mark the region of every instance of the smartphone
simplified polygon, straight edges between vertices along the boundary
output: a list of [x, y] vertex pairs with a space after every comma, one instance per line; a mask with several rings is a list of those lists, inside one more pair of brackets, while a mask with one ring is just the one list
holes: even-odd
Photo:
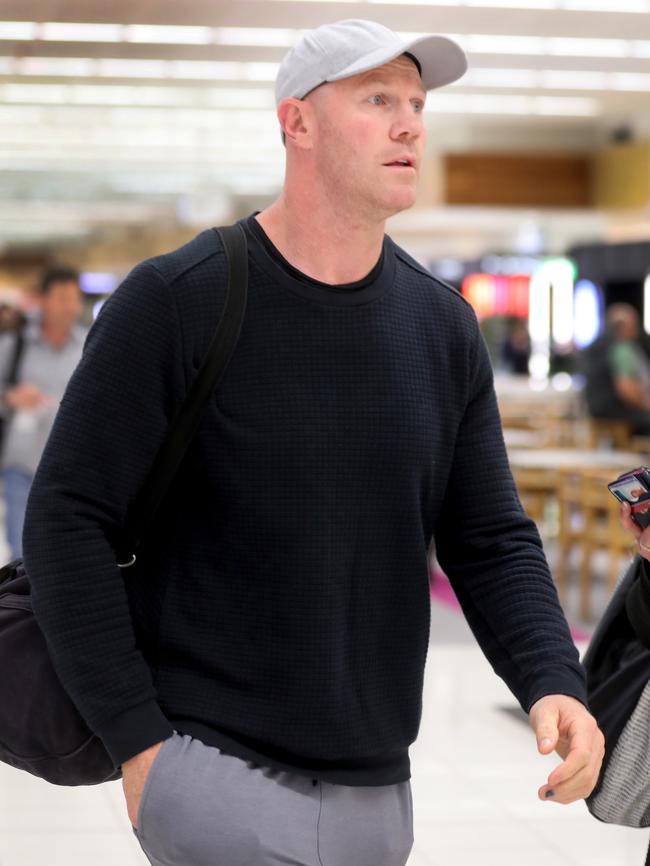
[[632, 517], [639, 527], [644, 528], [650, 525], [650, 471], [646, 466], [642, 466], [623, 474], [614, 481], [608, 484], [608, 488], [615, 497], [621, 502], [626, 502], [630, 504]]

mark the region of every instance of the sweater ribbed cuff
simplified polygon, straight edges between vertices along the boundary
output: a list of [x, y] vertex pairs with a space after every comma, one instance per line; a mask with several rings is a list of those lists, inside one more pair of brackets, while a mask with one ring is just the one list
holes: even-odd
[[129, 709], [100, 726], [94, 731], [102, 739], [109, 754], [117, 767], [121, 766], [125, 761], [152, 746], [172, 736], [173, 728], [171, 724], [165, 717], [156, 701], [150, 700]]
[[554, 668], [546, 671], [536, 679], [530, 690], [528, 699], [522, 706], [526, 713], [530, 712], [531, 707], [540, 699], [548, 695], [564, 695], [577, 699], [589, 710], [585, 679], [571, 668]]

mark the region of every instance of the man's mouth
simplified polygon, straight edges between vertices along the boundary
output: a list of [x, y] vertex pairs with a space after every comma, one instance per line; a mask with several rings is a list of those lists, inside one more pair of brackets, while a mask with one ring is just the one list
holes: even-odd
[[413, 161], [406, 157], [404, 158], [400, 158], [384, 165], [388, 167], [409, 168], [414, 169]]

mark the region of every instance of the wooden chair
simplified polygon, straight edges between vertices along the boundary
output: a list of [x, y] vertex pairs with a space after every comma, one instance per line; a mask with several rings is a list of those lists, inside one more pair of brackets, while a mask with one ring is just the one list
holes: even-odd
[[546, 528], [547, 506], [557, 498], [557, 472], [553, 470], [512, 466], [513, 475], [521, 501], [525, 511], [538, 526], [541, 534], [545, 534]]
[[630, 425], [623, 421], [603, 419], [596, 419], [590, 418], [587, 424], [586, 443], [586, 447], [591, 448], [611, 448], [625, 450], [630, 447], [631, 431]]
[[639, 454], [639, 463], [646, 462], [650, 459], [650, 436], [633, 436], [631, 439], [629, 444], [630, 450]]
[[580, 552], [583, 544], [585, 525], [585, 515], [583, 507], [583, 479], [581, 473], [573, 470], [563, 470], [558, 473], [558, 501], [559, 509], [557, 546], [558, 550], [554, 576], [560, 599], [564, 606], [567, 601], [567, 582], [569, 561], [572, 552], [576, 547]]
[[580, 616], [585, 621], [590, 619], [590, 600], [592, 584], [592, 556], [598, 550], [606, 550], [609, 558], [607, 575], [609, 591], [613, 591], [621, 569], [621, 559], [630, 557], [634, 552], [635, 542], [633, 537], [620, 526], [620, 506], [607, 489], [607, 484], [611, 479], [611, 474], [593, 470], [582, 473], [580, 505], [584, 517], [581, 542], [582, 552], [579, 575], [580, 597]]

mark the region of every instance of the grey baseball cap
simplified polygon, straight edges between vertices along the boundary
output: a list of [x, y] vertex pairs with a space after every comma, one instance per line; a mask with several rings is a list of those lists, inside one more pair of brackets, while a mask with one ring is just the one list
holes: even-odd
[[357, 19], [345, 19], [307, 32], [285, 56], [279, 67], [275, 87], [276, 103], [287, 97], [302, 98], [320, 84], [340, 80], [378, 67], [405, 53], [412, 55], [419, 63], [422, 82], [426, 90], [443, 86], [460, 78], [467, 69], [467, 59], [461, 47], [450, 38], [439, 35], [428, 35], [405, 41], [387, 27], [372, 21]]

